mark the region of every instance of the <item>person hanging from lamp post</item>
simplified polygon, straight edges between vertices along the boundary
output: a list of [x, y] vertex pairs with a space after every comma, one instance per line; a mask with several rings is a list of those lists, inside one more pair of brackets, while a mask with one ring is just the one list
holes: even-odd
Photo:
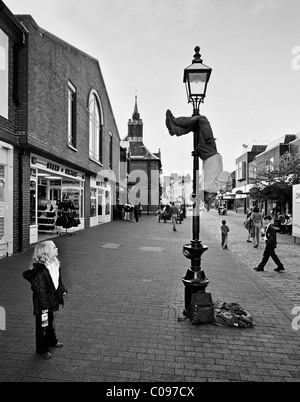
[[166, 125], [171, 136], [175, 135], [180, 136], [187, 134], [190, 132], [196, 132], [198, 135], [198, 139], [197, 150], [192, 152], [192, 154], [197, 153], [197, 154], [203, 162], [203, 172], [201, 185], [201, 189], [204, 190], [204, 202], [208, 204], [216, 197], [218, 191], [224, 187], [229, 180], [230, 174], [223, 170], [222, 156], [218, 153], [216, 145], [216, 139], [214, 138], [211, 126], [207, 118], [202, 115], [196, 115], [189, 117], [181, 117], [175, 118], [170, 110], [167, 110], [166, 115]]

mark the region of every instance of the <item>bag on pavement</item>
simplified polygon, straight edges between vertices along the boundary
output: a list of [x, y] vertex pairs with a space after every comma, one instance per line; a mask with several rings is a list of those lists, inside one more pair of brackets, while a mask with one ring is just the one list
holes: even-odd
[[213, 322], [214, 318], [214, 312], [212, 300], [211, 293], [198, 292], [200, 293], [193, 293], [191, 299], [191, 311], [190, 318], [193, 325]]

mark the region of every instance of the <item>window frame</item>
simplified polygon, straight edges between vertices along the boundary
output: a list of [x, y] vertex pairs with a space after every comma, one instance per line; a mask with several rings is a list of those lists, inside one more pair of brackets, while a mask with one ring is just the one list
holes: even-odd
[[109, 169], [112, 170], [113, 170], [113, 135], [110, 131], [109, 133]]
[[89, 125], [89, 158], [94, 161], [102, 165], [103, 163], [103, 113], [101, 101], [99, 96], [94, 89], [89, 93], [88, 103]]
[[77, 111], [76, 113], [77, 99], [77, 92], [75, 87], [69, 80], [68, 83], [68, 145], [73, 148], [76, 149], [77, 141], [77, 128], [76, 119]]
[[1, 95], [0, 110], [0, 114], [3, 118], [8, 119], [9, 107], [9, 52], [9, 38], [7, 34], [0, 28], [0, 43], [4, 45], [0, 45], [0, 68], [3, 74], [1, 74], [2, 78], [0, 84], [1, 82]]

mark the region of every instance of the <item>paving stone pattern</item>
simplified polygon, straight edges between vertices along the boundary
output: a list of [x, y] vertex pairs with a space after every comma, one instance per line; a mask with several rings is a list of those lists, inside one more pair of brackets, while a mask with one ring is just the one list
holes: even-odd
[[34, 325], [30, 286], [21, 276], [31, 260], [33, 248], [11, 257], [0, 260], [0, 305], [6, 309], [6, 331], [0, 331], [0, 381], [32, 382], [89, 382], [203, 382], [216, 381], [295, 382], [300, 380], [300, 331], [292, 329], [293, 307], [299, 305], [299, 244], [294, 244], [290, 236], [279, 235], [278, 253], [286, 268], [285, 273], [275, 273], [273, 262], [269, 262], [264, 273], [252, 271], [262, 257], [263, 245], [256, 249], [246, 242], [247, 234], [242, 224], [245, 215], [230, 211], [225, 218], [230, 228], [228, 251], [220, 248], [220, 229], [222, 217], [212, 210], [201, 214], [201, 239], [208, 249], [203, 255], [202, 266], [210, 282], [207, 288], [214, 301], [237, 302], [253, 316], [256, 326], [248, 329], [225, 327], [208, 324], [193, 326], [189, 320], [176, 321], [181, 316], [184, 304], [184, 287], [182, 281], [190, 262], [182, 255], [182, 246], [191, 240], [191, 216], [177, 226], [177, 232], [173, 232], [171, 223], [158, 222], [158, 217], [142, 217], [138, 223], [116, 221], [78, 232], [73, 236], [58, 236], [53, 239], [58, 247], [64, 282], [69, 291], [64, 308], [55, 314], [57, 335], [64, 344], [64, 348], [54, 350], [52, 360], [45, 361], [35, 354]]

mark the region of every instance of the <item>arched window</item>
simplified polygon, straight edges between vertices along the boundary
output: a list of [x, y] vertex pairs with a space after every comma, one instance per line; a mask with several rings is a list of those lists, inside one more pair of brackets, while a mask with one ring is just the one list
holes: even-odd
[[102, 163], [102, 129], [103, 123], [101, 105], [100, 100], [95, 91], [92, 91], [89, 98], [89, 108], [88, 106], [89, 114], [89, 156], [93, 159], [101, 163]]

